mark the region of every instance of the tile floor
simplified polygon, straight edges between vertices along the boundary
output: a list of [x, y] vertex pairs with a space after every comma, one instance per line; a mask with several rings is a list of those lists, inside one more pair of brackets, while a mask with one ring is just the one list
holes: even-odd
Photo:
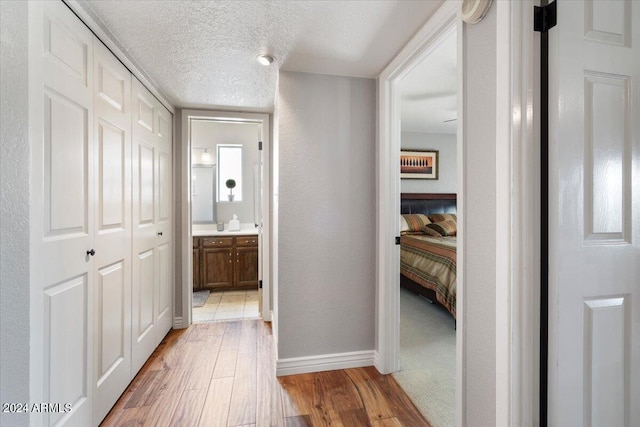
[[227, 320], [248, 319], [254, 319], [259, 318], [258, 290], [252, 290], [248, 291], [237, 291], [211, 292], [205, 304], [201, 307], [193, 307], [193, 322], [206, 322]]

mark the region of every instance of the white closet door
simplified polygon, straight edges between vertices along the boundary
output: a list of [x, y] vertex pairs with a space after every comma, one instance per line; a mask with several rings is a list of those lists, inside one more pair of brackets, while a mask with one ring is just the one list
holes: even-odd
[[157, 299], [158, 303], [157, 320], [158, 326], [156, 340], [158, 344], [171, 328], [173, 323], [173, 312], [172, 308], [173, 294], [173, 266], [174, 260], [173, 256], [172, 217], [172, 117], [170, 112], [157, 103], [156, 108], [157, 164], [157, 193], [156, 214], [158, 231], [157, 236], [158, 270], [158, 280]]
[[158, 149], [156, 141], [155, 128], [156, 105], [153, 97], [136, 78], [132, 78], [133, 125], [132, 153], [133, 201], [133, 232], [132, 321], [132, 347], [133, 373], [137, 372], [150, 355], [157, 345], [158, 328], [156, 324], [158, 309], [158, 251], [157, 247], [158, 233], [158, 215], [156, 207], [158, 179], [157, 175]]
[[94, 350], [94, 404], [93, 417], [95, 426], [104, 418], [131, 380], [131, 231], [131, 73], [95, 38], [94, 49], [94, 123], [95, 159], [93, 164], [96, 175], [95, 234], [96, 253], [95, 258], [94, 324], [93, 328]]
[[94, 258], [86, 253], [95, 247], [92, 235], [94, 214], [93, 169], [89, 166], [93, 155], [93, 115], [92, 111], [93, 73], [93, 34], [60, 2], [29, 2], [29, 56], [31, 184], [30, 216], [31, 238], [31, 353], [30, 368], [31, 403], [71, 404], [71, 411], [41, 412], [31, 413], [31, 425], [84, 426], [91, 425], [92, 377], [92, 306], [94, 279]]

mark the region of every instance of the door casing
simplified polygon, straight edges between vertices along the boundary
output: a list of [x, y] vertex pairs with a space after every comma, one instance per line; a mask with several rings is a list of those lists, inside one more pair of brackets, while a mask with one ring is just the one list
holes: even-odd
[[[519, 2], [497, 2], [496, 41], [497, 80], [496, 93], [496, 223], [510, 225], [496, 230], [496, 392], [495, 396], [496, 426], [534, 425], [537, 415], [537, 360], [539, 322], [536, 299], [536, 272], [539, 217], [535, 214], [540, 190], [536, 187], [535, 148], [539, 136], [535, 130], [536, 93], [535, 89], [537, 59], [532, 52], [535, 41], [533, 30], [533, 0]], [[376, 241], [377, 288], [376, 327], [376, 368], [383, 373], [391, 373], [399, 369], [399, 252], [393, 239], [398, 235], [399, 198], [400, 106], [397, 85], [402, 76], [427, 55], [432, 44], [448, 29], [456, 24], [458, 33], [458, 121], [464, 124], [465, 100], [463, 88], [465, 69], [463, 44], [465, 27], [459, 13], [461, 2], [453, 1], [444, 4], [389, 64], [378, 78], [377, 207]], [[463, 124], [458, 131], [458, 227], [461, 236], [458, 240], [458, 292], [456, 347], [456, 414], [458, 427], [467, 425], [464, 408], [466, 403], [465, 347], [464, 292], [464, 186], [466, 179], [464, 150], [466, 142]]]
[[270, 296], [272, 292], [271, 279], [271, 234], [270, 205], [271, 190], [270, 159], [271, 135], [269, 114], [261, 113], [246, 113], [206, 110], [182, 110], [181, 121], [181, 136], [175, 139], [182, 142], [179, 146], [180, 154], [180, 178], [176, 177], [176, 185], [180, 187], [180, 197], [181, 223], [177, 224], [180, 244], [182, 249], [180, 263], [182, 273], [180, 277], [180, 292], [182, 296], [182, 316], [174, 318], [174, 328], [187, 328], [192, 322], [192, 288], [193, 276], [191, 206], [191, 143], [189, 133], [190, 119], [200, 119], [228, 121], [235, 121], [239, 123], [254, 123], [259, 125], [261, 130], [263, 169], [263, 178], [261, 183], [263, 220], [262, 229], [262, 241], [259, 247], [260, 253], [259, 257], [262, 270], [262, 318], [266, 321], [271, 321], [273, 314]]

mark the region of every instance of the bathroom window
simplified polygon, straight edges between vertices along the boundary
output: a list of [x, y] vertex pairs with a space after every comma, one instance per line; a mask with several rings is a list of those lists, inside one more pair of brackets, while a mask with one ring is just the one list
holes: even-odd
[[[217, 145], [218, 155], [218, 181], [217, 202], [242, 202], [242, 145]], [[235, 182], [235, 186], [229, 182], [231, 180]], [[232, 188], [228, 187], [230, 183]]]

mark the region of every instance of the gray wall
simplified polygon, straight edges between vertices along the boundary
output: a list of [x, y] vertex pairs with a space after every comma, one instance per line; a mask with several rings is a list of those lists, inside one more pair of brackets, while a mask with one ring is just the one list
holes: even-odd
[[494, 4], [485, 19], [476, 25], [465, 25], [463, 41], [465, 52], [464, 62], [466, 69], [464, 84], [466, 101], [464, 107], [464, 121], [466, 177], [464, 195], [466, 204], [464, 221], [466, 266], [465, 275], [465, 340], [466, 406], [465, 411], [466, 425], [481, 426], [495, 426], [495, 357], [495, 309], [496, 305], [495, 284], [496, 247], [495, 240], [496, 227], [495, 214], [496, 163], [495, 159], [496, 123], [495, 101], [496, 97], [496, 5]]
[[278, 354], [280, 359], [374, 349], [375, 283], [375, 123], [376, 89], [374, 80], [289, 72], [281, 72], [279, 83], [279, 225]]
[[438, 180], [410, 179], [401, 179], [401, 192], [406, 193], [456, 193], [457, 171], [457, 136], [453, 134], [425, 133], [415, 132], [402, 132], [401, 137], [401, 145], [402, 149], [413, 150], [426, 150], [430, 149], [439, 151], [438, 155], [439, 175]]
[[[29, 402], [29, 219], [29, 149], [28, 114], [28, 4], [22, 1], [14, 2], [0, 1], [1, 48], [0, 53], [1, 108], [0, 135], [0, 185], [2, 189], [0, 203], [0, 385], [0, 402]], [[0, 413], [0, 425], [13, 426], [28, 425], [28, 415]]]

